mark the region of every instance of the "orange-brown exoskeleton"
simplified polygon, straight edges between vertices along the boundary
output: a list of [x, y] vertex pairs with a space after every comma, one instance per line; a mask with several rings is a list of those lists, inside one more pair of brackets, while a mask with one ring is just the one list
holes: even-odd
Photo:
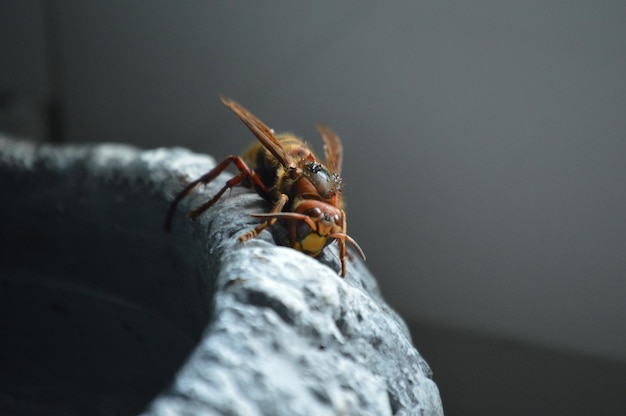
[[341, 192], [342, 145], [335, 133], [327, 127], [318, 125], [318, 129], [325, 144], [326, 165], [320, 163], [307, 144], [291, 134], [276, 134], [260, 120], [236, 102], [222, 97], [222, 102], [236, 114], [257, 138], [259, 142], [254, 145], [241, 157], [230, 155], [210, 171], [187, 185], [173, 200], [166, 219], [166, 229], [169, 229], [177, 203], [199, 184], [208, 184], [233, 163], [240, 173], [229, 180], [212, 199], [189, 212], [189, 217], [195, 218], [214, 204], [226, 190], [240, 184], [253, 187], [257, 193], [273, 205], [269, 213], [250, 214], [263, 220], [259, 225], [241, 235], [239, 239], [242, 243], [255, 237], [263, 230], [280, 220], [288, 224], [289, 243], [291, 247], [314, 257], [318, 256], [326, 245], [337, 239], [341, 264], [340, 276], [344, 277], [346, 272], [346, 241], [365, 259], [364, 253], [359, 246], [346, 232], [347, 223]]

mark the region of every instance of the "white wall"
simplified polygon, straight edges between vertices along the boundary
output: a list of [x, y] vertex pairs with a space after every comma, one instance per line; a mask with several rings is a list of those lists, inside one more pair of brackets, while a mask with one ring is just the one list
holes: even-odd
[[121, 141], [137, 143], [144, 147], [181, 145], [221, 157], [241, 150], [254, 139], [217, 100], [220, 93], [237, 99], [277, 130], [294, 130], [318, 145], [313, 122], [327, 122], [343, 137], [346, 157], [344, 168], [350, 232], [361, 244], [388, 300], [407, 318], [481, 331], [548, 346], [626, 361], [626, 162], [626, 10], [620, 2], [461, 2], [346, 2], [286, 3], [271, 8], [264, 2], [57, 2], [48, 14], [60, 55], [57, 81], [65, 91], [65, 131], [70, 141]]

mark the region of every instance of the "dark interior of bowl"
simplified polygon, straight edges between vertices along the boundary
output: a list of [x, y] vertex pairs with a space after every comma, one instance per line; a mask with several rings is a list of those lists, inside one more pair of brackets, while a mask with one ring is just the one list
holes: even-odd
[[107, 415], [136, 414], [161, 390], [168, 385], [177, 369], [193, 347], [195, 341], [163, 317], [132, 303], [89, 288], [66, 286], [49, 276], [41, 276], [26, 272], [2, 273], [0, 295], [0, 336], [3, 345], [0, 360], [0, 414], [29, 415], [73, 415], [100, 414]]
[[0, 415], [132, 415], [140, 413], [158, 393], [167, 388], [199, 339], [208, 319], [206, 296], [201, 277], [184, 255], [186, 250], [176, 245], [176, 235], [166, 235], [160, 226], [166, 207], [148, 194], [114, 200], [106, 189], [59, 188], [35, 177], [20, 176], [18, 181], [4, 180], [0, 200], [12, 202], [3, 206], [0, 221], [4, 246], [0, 253]]

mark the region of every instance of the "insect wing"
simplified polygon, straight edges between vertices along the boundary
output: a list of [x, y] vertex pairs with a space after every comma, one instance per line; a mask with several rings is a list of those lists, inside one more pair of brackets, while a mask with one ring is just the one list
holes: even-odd
[[266, 149], [267, 148], [283, 167], [292, 169], [296, 168], [296, 161], [282, 147], [270, 128], [259, 119], [239, 104], [233, 100], [221, 97], [222, 102], [234, 112], [252, 132], [263, 145]]
[[325, 144], [324, 148], [326, 160], [326, 165], [334, 174], [340, 175], [342, 167], [343, 149], [340, 139], [329, 127], [322, 125], [315, 125]]

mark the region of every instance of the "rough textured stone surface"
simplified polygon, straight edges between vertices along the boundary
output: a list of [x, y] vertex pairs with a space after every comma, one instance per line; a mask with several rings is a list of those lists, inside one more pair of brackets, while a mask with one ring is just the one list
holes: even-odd
[[[190, 221], [184, 214], [214, 193], [227, 176], [199, 189], [181, 203], [170, 234], [163, 232], [162, 223], [169, 202], [183, 184], [214, 166], [213, 159], [181, 149], [140, 150], [119, 145], [48, 147], [0, 137], [1, 202], [9, 206], [0, 217], [1, 225], [12, 237], [13, 249], [2, 254], [3, 294], [9, 300], [23, 292], [23, 299], [41, 298], [48, 306], [46, 327], [67, 323], [68, 317], [78, 316], [100, 328], [82, 337], [97, 338], [90, 350], [117, 348], [125, 353], [101, 355], [102, 364], [86, 367], [95, 372], [102, 370], [111, 379], [80, 393], [89, 398], [88, 403], [55, 403], [54, 381], [39, 381], [38, 394], [49, 392], [48, 411], [53, 405], [63, 409], [57, 414], [112, 414], [142, 412], [152, 415], [443, 415], [441, 401], [427, 364], [412, 345], [406, 326], [381, 298], [375, 280], [359, 259], [349, 263], [346, 279], [338, 277], [337, 247], [330, 246], [319, 260], [273, 243], [281, 238], [279, 226], [275, 236], [265, 230], [258, 238], [241, 246], [236, 237], [256, 223], [247, 213], [268, 211], [262, 199], [246, 189], [235, 189], [196, 221]], [[29, 389], [9, 386], [11, 375], [1, 379], [0, 410], [28, 410]], [[21, 328], [30, 325], [38, 338], [43, 333], [35, 328], [41, 317], [28, 305], [29, 325], [6, 315], [20, 312], [21, 299], [4, 308], [1, 323]], [[24, 330], [11, 333], [17, 355], [29, 343]], [[76, 299], [95, 299], [107, 308], [81, 310]], [[116, 383], [122, 386], [118, 394], [98, 391]], [[94, 374], [85, 374], [76, 385], [84, 386]], [[23, 373], [24, 367], [13, 363], [12, 370]], [[80, 365], [93, 362], [87, 353]], [[76, 357], [54, 360], [74, 363]], [[162, 372], [152, 369], [162, 361]], [[158, 383], [142, 390], [142, 384]]]

